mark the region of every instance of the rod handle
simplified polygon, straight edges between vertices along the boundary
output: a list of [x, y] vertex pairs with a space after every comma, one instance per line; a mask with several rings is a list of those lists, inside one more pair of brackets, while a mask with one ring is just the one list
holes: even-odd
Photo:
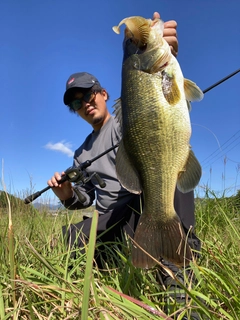
[[51, 187], [49, 186], [40, 191], [38, 191], [24, 199], [24, 203], [27, 204], [31, 203], [33, 201], [39, 197], [42, 193], [50, 189]]

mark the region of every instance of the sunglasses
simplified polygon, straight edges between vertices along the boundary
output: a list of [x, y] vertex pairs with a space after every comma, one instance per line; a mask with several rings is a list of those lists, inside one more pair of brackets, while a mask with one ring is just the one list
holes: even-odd
[[94, 100], [97, 93], [98, 92], [89, 91], [87, 92], [80, 98], [73, 101], [68, 105], [72, 110], [77, 111], [81, 109], [82, 107], [82, 102], [85, 101], [87, 103], [92, 102]]

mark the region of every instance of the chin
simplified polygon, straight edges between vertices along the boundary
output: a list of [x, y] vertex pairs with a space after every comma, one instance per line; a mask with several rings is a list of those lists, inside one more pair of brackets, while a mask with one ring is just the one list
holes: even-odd
[[101, 124], [103, 121], [103, 117], [97, 117], [93, 118], [93, 122], [92, 120], [93, 124], [94, 125]]

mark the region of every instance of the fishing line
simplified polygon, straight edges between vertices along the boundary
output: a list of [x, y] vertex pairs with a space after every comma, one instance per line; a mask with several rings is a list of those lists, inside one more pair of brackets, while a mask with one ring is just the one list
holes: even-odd
[[[221, 146], [219, 141], [217, 137], [214, 132], [207, 127], [199, 124], [193, 123], [190, 124], [201, 127], [208, 130], [214, 137], [216, 139], [219, 149], [221, 149]], [[207, 159], [213, 154], [218, 151], [218, 149], [215, 151], [209, 156], [205, 159], [202, 161], [205, 161]]]

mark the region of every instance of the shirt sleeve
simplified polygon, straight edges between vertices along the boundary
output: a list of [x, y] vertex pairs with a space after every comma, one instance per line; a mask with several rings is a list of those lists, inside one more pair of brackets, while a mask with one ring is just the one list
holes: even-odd
[[88, 183], [84, 184], [84, 186], [79, 184], [75, 184], [74, 189], [75, 189], [81, 193], [86, 199], [84, 202], [81, 202], [78, 197], [77, 193], [74, 190], [73, 196], [67, 200], [61, 201], [64, 206], [68, 209], [70, 210], [74, 210], [83, 209], [88, 207], [92, 205], [95, 199], [95, 188], [93, 184], [89, 181]]

